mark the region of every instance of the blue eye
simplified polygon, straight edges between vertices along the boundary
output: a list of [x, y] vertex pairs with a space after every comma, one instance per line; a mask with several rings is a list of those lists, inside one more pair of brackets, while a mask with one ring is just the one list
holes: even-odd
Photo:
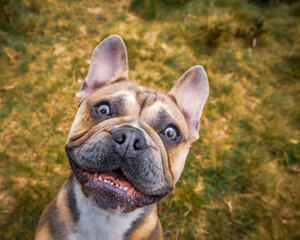
[[172, 127], [169, 127], [165, 129], [164, 133], [165, 137], [170, 138], [168, 139], [174, 140], [177, 136], [176, 130]]
[[104, 104], [102, 105], [100, 105], [97, 110], [98, 114], [101, 115], [105, 116], [110, 115], [110, 109], [108, 105]]

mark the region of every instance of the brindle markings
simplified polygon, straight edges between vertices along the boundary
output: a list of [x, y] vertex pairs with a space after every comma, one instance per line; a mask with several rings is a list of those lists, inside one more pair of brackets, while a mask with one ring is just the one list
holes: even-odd
[[145, 212], [134, 222], [133, 223], [131, 227], [128, 231], [125, 236], [125, 240], [145, 239], [154, 240], [158, 240], [163, 238], [161, 225], [157, 215], [157, 206], [155, 205], [151, 205], [153, 206], [146, 207]]
[[75, 224], [79, 221], [80, 213], [77, 207], [77, 201], [75, 195], [74, 188], [74, 184], [75, 178], [73, 172], [70, 177], [70, 180], [66, 183], [67, 191], [67, 203], [71, 213], [72, 215], [74, 225]]
[[65, 183], [49, 206], [46, 210], [42, 215], [38, 226], [36, 232], [37, 233], [35, 238], [36, 240], [45, 239], [65, 239], [73, 230], [73, 228], [79, 219], [79, 213], [76, 205], [76, 201], [74, 193], [74, 185], [73, 183], [74, 177], [72, 173], [69, 180]]
[[43, 227], [39, 225], [40, 227], [36, 230], [36, 234], [35, 239], [38, 240], [48, 240], [52, 239], [52, 238], [49, 232], [49, 228], [47, 224], [46, 223]]

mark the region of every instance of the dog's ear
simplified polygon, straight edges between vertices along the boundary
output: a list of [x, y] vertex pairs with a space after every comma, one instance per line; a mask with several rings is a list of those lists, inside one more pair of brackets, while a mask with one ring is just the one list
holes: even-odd
[[203, 109], [205, 103], [207, 99], [209, 92], [209, 86], [206, 73], [203, 67], [198, 65], [191, 68], [186, 72], [178, 79], [176, 83], [168, 94], [171, 98], [175, 100], [179, 108], [183, 113], [188, 124], [189, 129], [191, 134], [191, 141], [193, 142], [199, 138], [199, 122]]
[[85, 80], [82, 85], [80, 91], [75, 95], [79, 103], [87, 96], [96, 90], [105, 85], [111, 84], [116, 81], [128, 81], [128, 62], [126, 48], [124, 43], [121, 37], [117, 35], [111, 35], [102, 41], [95, 49], [93, 53], [89, 70], [88, 74]]

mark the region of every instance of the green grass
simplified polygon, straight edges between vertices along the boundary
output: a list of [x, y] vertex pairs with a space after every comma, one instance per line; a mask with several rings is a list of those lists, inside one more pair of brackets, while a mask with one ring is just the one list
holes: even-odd
[[[210, 95], [201, 120], [200, 140], [194, 144], [189, 154], [184, 171], [173, 193], [159, 204], [159, 212], [167, 239], [300, 239], [300, 153], [299, 138], [300, 116], [299, 104], [300, 100], [300, 44], [299, 40], [300, 28], [299, 14], [300, 4], [296, 1], [259, 1], [217, 0], [213, 1], [179, 0], [173, 5], [170, 0], [158, 1], [153, 0], [85, 1], [64, 1], [6, 0], [0, 7], [0, 213], [0, 237], [7, 240], [32, 239], [39, 216], [68, 176], [69, 169], [63, 146], [76, 111], [75, 95], [87, 73], [93, 48], [109, 34], [120, 34], [127, 45], [131, 80], [166, 93], [180, 75], [190, 67], [197, 64], [203, 65], [208, 73], [210, 85]], [[252, 44], [256, 37], [256, 46]]]

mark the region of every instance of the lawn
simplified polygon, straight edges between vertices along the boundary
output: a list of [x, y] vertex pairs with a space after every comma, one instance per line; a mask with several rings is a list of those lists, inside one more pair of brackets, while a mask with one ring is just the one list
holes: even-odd
[[173, 193], [159, 203], [159, 213], [166, 239], [300, 239], [300, 85], [300, 2], [295, 0], [148, 0], [72, 1], [44, 0], [0, 0], [0, 239], [11, 240], [32, 239], [40, 214], [56, 193], [70, 173], [64, 150], [64, 145], [77, 108], [75, 96], [87, 74], [92, 52], [96, 45], [109, 35], [118, 33], [124, 40], [129, 54], [130, 80], [166, 93], [178, 78], [191, 66], [199, 64], [206, 68], [210, 85], [210, 94], [201, 119], [200, 138], [191, 148], [184, 171]]

